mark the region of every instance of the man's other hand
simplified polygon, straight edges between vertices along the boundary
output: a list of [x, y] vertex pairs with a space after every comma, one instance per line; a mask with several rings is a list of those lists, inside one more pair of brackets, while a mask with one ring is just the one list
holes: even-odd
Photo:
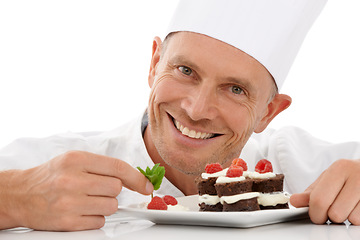
[[343, 159], [335, 162], [326, 170], [321, 174], [317, 180], [306, 189], [303, 193], [297, 194], [293, 194], [290, 199], [291, 204], [296, 207], [302, 207], [309, 206], [309, 215], [312, 221], [317, 224], [322, 224], [329, 220], [335, 223], [341, 223], [347, 220], [355, 225], [360, 225], [360, 160], [349, 160]]

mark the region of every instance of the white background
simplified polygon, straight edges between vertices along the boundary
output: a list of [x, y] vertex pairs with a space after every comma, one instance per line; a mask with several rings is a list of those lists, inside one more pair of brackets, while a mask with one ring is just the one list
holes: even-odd
[[[168, 0], [120, 1], [63, 0], [59, 1], [47, 0], [0, 0], [0, 148], [15, 139], [21, 137], [43, 137], [61, 132], [106, 130], [114, 128], [138, 115], [146, 106], [149, 92], [147, 80], [153, 36], [162, 36], [177, 1]], [[278, 116], [269, 127], [276, 128], [287, 125], [294, 125], [305, 129], [317, 137], [334, 142], [340, 142], [350, 140], [360, 140], [360, 116], [359, 112], [360, 94], [360, 45], [360, 0], [329, 0], [327, 5], [309, 33], [281, 92], [293, 96], [293, 104], [287, 111]]]

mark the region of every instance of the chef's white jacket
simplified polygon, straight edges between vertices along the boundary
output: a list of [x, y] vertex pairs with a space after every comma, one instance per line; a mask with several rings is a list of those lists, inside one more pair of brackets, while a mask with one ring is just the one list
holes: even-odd
[[[340, 144], [334, 144], [317, 139], [305, 131], [295, 127], [285, 127], [278, 130], [269, 129], [259, 134], [253, 134], [240, 155], [248, 164], [249, 169], [253, 170], [256, 162], [264, 157], [272, 162], [275, 173], [283, 173], [285, 177], [284, 189], [291, 193], [302, 192], [332, 163], [338, 159], [344, 158], [351, 159], [360, 159], [360, 142], [351, 142]], [[71, 150], [80, 150], [113, 157], [125, 161], [134, 167], [139, 166], [143, 169], [154, 164], [148, 154], [143, 141], [142, 129], [143, 113], [137, 119], [111, 131], [88, 133], [65, 133], [39, 139], [31, 138], [25, 138], [17, 140], [0, 150], [0, 170], [13, 169], [25, 169], [39, 165], [61, 154]], [[149, 196], [145, 196], [124, 188], [118, 197], [119, 205], [127, 205], [132, 203], [149, 201]], [[166, 179], [164, 179], [160, 189], [156, 191], [155, 195], [169, 194], [176, 197], [184, 196], [182, 192]]]

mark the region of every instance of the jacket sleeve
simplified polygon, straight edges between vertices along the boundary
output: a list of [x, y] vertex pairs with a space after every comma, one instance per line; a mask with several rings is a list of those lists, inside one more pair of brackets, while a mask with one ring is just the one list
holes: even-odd
[[65, 133], [52, 136], [45, 138], [22, 138], [14, 141], [0, 150], [0, 170], [15, 169], [25, 169], [33, 167], [41, 164], [61, 154], [71, 150], [78, 150], [87, 151], [90, 149], [88, 140], [84, 135], [73, 133]]
[[315, 181], [317, 177], [335, 161], [341, 159], [360, 159], [360, 142], [334, 143], [327, 142], [314, 137], [307, 132], [299, 128], [293, 127], [285, 127], [273, 133], [269, 139], [268, 155], [270, 159], [274, 159], [278, 164], [279, 170], [284, 173], [286, 180], [286, 187], [290, 193], [303, 192], [309, 185]]

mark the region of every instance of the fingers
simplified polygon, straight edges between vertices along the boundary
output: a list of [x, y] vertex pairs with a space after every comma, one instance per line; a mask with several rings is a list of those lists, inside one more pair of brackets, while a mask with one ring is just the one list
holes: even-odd
[[45, 230], [68, 231], [74, 231], [87, 230], [98, 229], [104, 226], [105, 222], [105, 218], [102, 216], [66, 216], [62, 218], [59, 218], [51, 222], [51, 224], [41, 229], [41, 230]]
[[122, 189], [122, 183], [120, 179], [112, 177], [99, 175], [91, 174], [83, 174], [85, 175], [83, 179], [81, 184], [83, 188], [85, 194], [91, 196], [115, 197], [117, 197], [120, 193]]
[[105, 224], [105, 218], [102, 216], [81, 216], [80, 219], [80, 224], [74, 228], [74, 226], [73, 225], [71, 230], [76, 230], [74, 231], [81, 230], [89, 230], [98, 229], [104, 226]]
[[307, 207], [309, 206], [310, 192], [304, 192], [302, 193], [292, 194], [290, 198], [290, 204], [295, 207], [298, 208], [303, 207]]
[[312, 191], [310, 196], [309, 205], [309, 215], [312, 221], [317, 224], [321, 224], [325, 223], [328, 219], [328, 211], [330, 207], [335, 200], [338, 194], [341, 190], [343, 186], [343, 181], [336, 181], [335, 176], [328, 175], [324, 175], [320, 180], [318, 184]]
[[329, 208], [327, 213], [331, 221], [337, 223], [341, 223], [345, 221], [356, 208], [358, 204], [360, 197], [360, 191], [357, 189], [356, 178], [348, 178], [342, 188]]
[[154, 189], [153, 190], [153, 186], [149, 180], [141, 173], [136, 169], [131, 166], [125, 162], [121, 161], [117, 159], [113, 159], [112, 163], [114, 167], [113, 169], [114, 171], [114, 175], [119, 178], [122, 182], [124, 186], [134, 191], [136, 191], [142, 194], [148, 195], [152, 193]]
[[63, 216], [74, 216], [97, 215], [108, 216], [115, 213], [118, 208], [118, 200], [114, 197], [91, 196], [81, 195], [62, 195], [52, 201], [48, 206], [48, 211], [44, 213], [47, 217], [53, 215], [58, 217]]
[[127, 163], [118, 159], [86, 152], [72, 151], [74, 152], [69, 152], [64, 155], [64, 158], [71, 160], [63, 160], [66, 161], [72, 162], [76, 161], [80, 164], [84, 172], [91, 173], [96, 175], [100, 175], [114, 177], [120, 179], [122, 183], [122, 185], [130, 189], [138, 192], [142, 194], [148, 195], [153, 192], [153, 186], [146, 177], [137, 170]]
[[354, 225], [360, 226], [360, 201], [359, 201], [355, 208], [350, 214], [348, 218], [349, 221]]
[[326, 171], [319, 176], [303, 193], [300, 193], [292, 194], [290, 198], [290, 204], [297, 208], [302, 207], [309, 207], [310, 195], [312, 191], [317, 185], [322, 176]]
[[78, 211], [84, 216], [93, 216], [98, 215], [105, 216], [109, 216], [115, 213], [118, 209], [118, 202], [116, 198], [104, 197], [100, 197], [88, 196], [81, 206], [77, 206], [79, 207]]
[[333, 164], [306, 190], [302, 193], [292, 195], [290, 201], [293, 206], [300, 207], [309, 206], [309, 215], [312, 221], [317, 224], [324, 224], [329, 218], [332, 222], [341, 223], [348, 219], [353, 225], [360, 225], [360, 177], [358, 173], [360, 170], [360, 162], [357, 160], [339, 160]]

